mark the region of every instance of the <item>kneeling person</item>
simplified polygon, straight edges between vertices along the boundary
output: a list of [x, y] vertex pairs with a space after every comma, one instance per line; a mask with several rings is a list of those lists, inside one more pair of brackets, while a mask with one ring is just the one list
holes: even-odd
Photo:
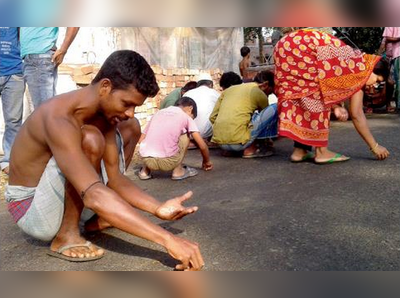
[[188, 97], [182, 97], [175, 106], [161, 110], [155, 114], [145, 129], [139, 141], [140, 145], [140, 149], [139, 153], [143, 160], [144, 166], [138, 174], [140, 179], [145, 180], [152, 178], [151, 171], [172, 171], [172, 180], [182, 180], [199, 174], [196, 169], [183, 165], [182, 163], [189, 146], [189, 134], [199, 146], [203, 159], [202, 168], [207, 171], [211, 170], [213, 166], [210, 160], [208, 147], [201, 136], [197, 127], [193, 119], [197, 117], [197, 106], [195, 101]]
[[265, 157], [273, 154], [272, 142], [270, 139], [277, 136], [277, 104], [269, 104], [267, 96], [273, 92], [274, 86], [274, 74], [269, 71], [261, 71], [255, 78], [253, 83], [247, 83], [230, 87], [223, 92], [218, 100], [210, 117], [214, 133], [212, 141], [218, 144], [224, 150], [228, 152], [243, 152], [243, 158]]

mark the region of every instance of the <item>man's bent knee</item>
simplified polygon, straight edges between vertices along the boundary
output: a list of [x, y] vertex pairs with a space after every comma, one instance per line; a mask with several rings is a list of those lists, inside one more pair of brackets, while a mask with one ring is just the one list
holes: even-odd
[[84, 125], [82, 128], [82, 148], [85, 154], [92, 160], [100, 160], [104, 154], [105, 148], [105, 140], [103, 135], [99, 129], [94, 126], [90, 125]]
[[118, 128], [123, 138], [124, 144], [126, 144], [133, 141], [137, 142], [139, 140], [141, 133], [141, 129], [139, 121], [135, 118], [132, 118], [128, 120], [123, 122], [118, 125]]
[[39, 228], [38, 228], [33, 225], [21, 225], [18, 223], [19, 228], [26, 234], [35, 239], [48, 242], [53, 240], [57, 234], [59, 230], [59, 226], [55, 225], [53, 226], [49, 226], [45, 228], [43, 226]]

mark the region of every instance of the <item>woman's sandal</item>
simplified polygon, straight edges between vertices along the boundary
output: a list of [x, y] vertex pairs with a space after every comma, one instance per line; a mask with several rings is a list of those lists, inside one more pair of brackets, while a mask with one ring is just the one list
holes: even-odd
[[341, 162], [345, 162], [351, 159], [349, 158], [351, 157], [347, 157], [339, 153], [332, 158], [332, 159], [325, 161], [319, 161], [315, 160], [314, 162], [319, 165], [323, 165], [336, 163]]

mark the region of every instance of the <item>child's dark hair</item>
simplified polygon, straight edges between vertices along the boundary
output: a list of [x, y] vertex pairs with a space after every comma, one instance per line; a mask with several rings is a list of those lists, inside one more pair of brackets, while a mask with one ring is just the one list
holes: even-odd
[[265, 82], [268, 81], [268, 85], [273, 88], [275, 86], [274, 81], [274, 74], [273, 72], [268, 70], [263, 70], [265, 71], [260, 71], [255, 77], [253, 81], [260, 84]]
[[104, 79], [109, 79], [112, 84], [112, 89], [118, 89], [127, 90], [131, 84], [143, 95], [149, 97], [153, 97], [158, 94], [159, 88], [154, 73], [150, 66], [140, 54], [130, 50], [120, 50], [113, 53], [107, 58], [100, 70], [92, 82], [93, 85]]
[[385, 58], [381, 58], [374, 68], [373, 73], [379, 76], [384, 76], [382, 77], [386, 80], [389, 76], [390, 72], [390, 68], [388, 60]]
[[189, 107], [191, 106], [193, 108], [192, 113], [195, 119], [197, 116], [197, 105], [195, 101], [192, 98], [184, 96], [185, 97], [180, 98], [176, 103], [175, 106], [182, 107]]
[[184, 87], [182, 87], [181, 91], [184, 93], [188, 91], [196, 88], [197, 86], [197, 82], [193, 81], [188, 81], [190, 82], [186, 83]]
[[250, 48], [246, 46], [243, 46], [240, 50], [241, 55], [243, 58], [247, 56], [250, 52]]
[[231, 71], [229, 72], [224, 72], [220, 79], [220, 85], [224, 90], [234, 85], [238, 85], [242, 84], [242, 80], [240, 76], [236, 73]]

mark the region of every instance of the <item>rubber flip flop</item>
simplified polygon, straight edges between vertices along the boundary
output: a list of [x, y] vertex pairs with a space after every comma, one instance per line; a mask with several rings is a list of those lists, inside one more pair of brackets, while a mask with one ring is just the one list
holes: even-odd
[[339, 153], [338, 153], [331, 159], [327, 161], [319, 162], [320, 161], [315, 161], [316, 164], [321, 165], [331, 164], [341, 162], [345, 162], [351, 159], [349, 158], [351, 157], [346, 157], [343, 159], [339, 159], [345, 156]]
[[308, 153], [304, 156], [303, 157], [303, 158], [299, 160], [295, 160], [291, 159], [289, 160], [293, 163], [300, 163], [308, 161], [314, 160], [315, 156], [314, 153], [310, 152]]
[[84, 247], [89, 248], [93, 244], [89, 241], [85, 242], [87, 243], [81, 244], [77, 244], [67, 245], [60, 248], [56, 251], [48, 251], [47, 254], [48, 255], [55, 258], [72, 262], [86, 262], [93, 261], [101, 259], [104, 255], [93, 257], [85, 258], [87, 257], [82, 258], [76, 257], [70, 257], [63, 254], [63, 252], [69, 249], [79, 247]]
[[196, 176], [198, 173], [199, 172], [195, 169], [187, 166], [183, 166], [183, 167], [185, 170], [184, 174], [180, 176], [175, 177], [171, 177], [171, 179], [176, 181], [183, 180], [190, 177]]
[[257, 158], [268, 157], [274, 155], [274, 150], [260, 151], [262, 150], [258, 149], [252, 154], [248, 155], [242, 155], [242, 158], [247, 159]]

